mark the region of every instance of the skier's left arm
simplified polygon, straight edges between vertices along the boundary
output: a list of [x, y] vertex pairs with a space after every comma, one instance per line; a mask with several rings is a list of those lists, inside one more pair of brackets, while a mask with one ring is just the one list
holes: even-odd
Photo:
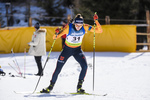
[[[95, 33], [102, 33], [103, 31], [99, 22], [98, 21], [98, 17], [96, 13], [93, 18], [96, 24], [95, 31]], [[94, 32], [94, 27], [91, 26], [87, 24], [86, 25], [85, 23], [84, 28], [86, 31]]]

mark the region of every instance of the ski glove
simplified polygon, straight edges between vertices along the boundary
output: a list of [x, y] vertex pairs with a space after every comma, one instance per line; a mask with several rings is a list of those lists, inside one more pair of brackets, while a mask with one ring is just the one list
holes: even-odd
[[59, 34], [61, 30], [61, 28], [57, 28], [55, 31], [56, 33], [54, 34]]
[[59, 33], [59, 28], [58, 28], [54, 31], [57, 33]]
[[95, 19], [93, 20], [98, 20], [98, 15], [96, 13], [93, 18]]

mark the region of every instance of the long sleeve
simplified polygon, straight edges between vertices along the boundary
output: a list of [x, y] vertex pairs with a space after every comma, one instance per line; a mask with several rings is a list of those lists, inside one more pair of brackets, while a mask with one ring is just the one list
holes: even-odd
[[34, 46], [38, 45], [40, 38], [39, 40], [40, 36], [39, 35], [41, 34], [35, 34], [33, 37], [32, 41], [28, 43], [29, 45]]
[[[95, 22], [96, 23], [95, 32], [96, 33], [102, 33], [103, 31], [99, 22], [98, 21], [97, 19]], [[94, 32], [94, 27], [90, 26], [87, 24], [85, 24], [84, 27], [86, 31]]]
[[[70, 25], [66, 26], [66, 28], [58, 35], [56, 39], [57, 39], [64, 35], [64, 34], [68, 34], [69, 30], [69, 26]], [[54, 34], [53, 39], [55, 39], [56, 35], [55, 36]]]

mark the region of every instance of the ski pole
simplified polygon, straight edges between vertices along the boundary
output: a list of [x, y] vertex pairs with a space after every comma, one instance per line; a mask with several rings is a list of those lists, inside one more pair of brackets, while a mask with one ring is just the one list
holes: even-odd
[[26, 47], [24, 50], [24, 79], [25, 77], [25, 73], [26, 61]]
[[13, 51], [13, 47], [11, 50], [11, 51], [13, 55], [14, 59], [15, 58], [16, 66], [17, 66], [19, 70], [19, 75], [20, 73], [22, 77], [22, 74], [19, 66], [16, 58], [15, 57], [15, 55]]
[[[54, 40], [50, 50], [45, 63], [41, 73], [42, 74], [45, 68], [47, 63], [50, 58], [50, 55], [54, 45], [58, 34], [56, 34], [56, 36]], [[41, 74], [40, 76], [37, 83], [35, 88], [32, 94], [34, 94], [40, 81], [41, 77]]]
[[16, 68], [12, 67], [8, 62], [8, 65], [18, 73], [15, 69]]
[[[95, 74], [95, 20], [94, 22], [94, 31], [93, 44], [93, 92], [94, 90], [94, 86]], [[95, 13], [96, 15], [96, 12]]]
[[14, 65], [15, 65], [19, 72], [17, 73], [20, 74], [22, 73], [20, 71], [19, 68], [14, 60], [13, 61]]

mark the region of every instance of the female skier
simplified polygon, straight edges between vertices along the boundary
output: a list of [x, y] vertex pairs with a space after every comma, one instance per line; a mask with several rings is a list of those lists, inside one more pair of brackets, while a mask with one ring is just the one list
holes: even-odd
[[[80, 65], [82, 69], [79, 76], [79, 80], [77, 86], [77, 92], [80, 93], [85, 93], [85, 91], [86, 90], [82, 89], [82, 84], [84, 80], [85, 74], [86, 76], [87, 67], [87, 63], [84, 55], [82, 50], [81, 49], [82, 40], [84, 35], [85, 35], [86, 31], [94, 32], [94, 28], [91, 26], [87, 24], [84, 24], [84, 21], [82, 16], [80, 15], [82, 14], [77, 14], [74, 20], [74, 23], [71, 23], [65, 27], [65, 29], [59, 34], [58, 34], [57, 38], [59, 38], [63, 35], [66, 34], [67, 36], [66, 35], [65, 45], [58, 59], [56, 68], [54, 73], [53, 74], [52, 78], [50, 82], [50, 85], [46, 88], [40, 91], [42, 93], [50, 93], [53, 88], [59, 74], [63, 66], [67, 60], [70, 56], [73, 56], [75, 59]], [[93, 17], [97, 27], [95, 28], [95, 32], [98, 33], [102, 33], [102, 29], [101, 26], [98, 21], [98, 17], [96, 13]], [[59, 33], [59, 29], [55, 29], [56, 33]], [[56, 35], [54, 35], [53, 39], [55, 39]]]

